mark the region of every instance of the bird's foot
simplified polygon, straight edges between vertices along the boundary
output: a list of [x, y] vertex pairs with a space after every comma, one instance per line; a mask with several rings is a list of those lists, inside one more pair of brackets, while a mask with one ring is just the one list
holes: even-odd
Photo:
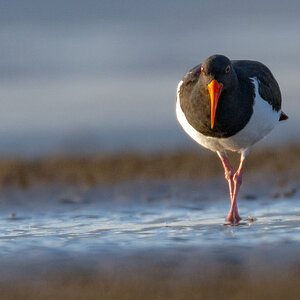
[[238, 213], [231, 213], [231, 212], [227, 215], [226, 219], [225, 219], [228, 224], [234, 224], [232, 225], [238, 224], [241, 220], [241, 219]]

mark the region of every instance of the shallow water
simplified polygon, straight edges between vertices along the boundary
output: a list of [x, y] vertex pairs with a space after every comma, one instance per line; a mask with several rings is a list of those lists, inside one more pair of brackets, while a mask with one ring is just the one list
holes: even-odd
[[295, 243], [300, 242], [300, 199], [297, 193], [291, 198], [283, 198], [273, 199], [265, 197], [249, 200], [242, 199], [239, 201], [240, 213], [242, 217], [252, 216], [257, 220], [245, 219], [237, 226], [229, 226], [225, 224], [224, 219], [229, 208], [229, 201], [225, 193], [216, 190], [215, 195], [208, 190], [204, 191], [203, 186], [186, 182], [166, 183], [127, 183], [117, 187], [112, 185], [107, 187], [90, 189], [82, 188], [33, 188], [26, 191], [10, 191], [2, 196], [0, 220], [0, 254], [12, 257], [19, 252], [29, 256], [34, 250], [54, 257], [58, 253], [74, 253], [85, 256], [91, 253], [132, 253], [138, 250], [171, 249], [183, 247], [199, 247], [203, 248], [222, 247], [251, 247], [271, 243]]
[[15, 216], [2, 215], [0, 224], [1, 254], [10, 253], [19, 249], [29, 249], [36, 246], [54, 249], [63, 248], [64, 251], [74, 251], [87, 252], [91, 250], [100, 249], [124, 249], [128, 250], [144, 248], [163, 247], [198, 246], [204, 247], [219, 246], [231, 246], [234, 240], [235, 245], [243, 246], [255, 245], [268, 242], [287, 242], [300, 241], [300, 199], [289, 200], [285, 199], [276, 200], [260, 199], [264, 203], [251, 202], [241, 203], [241, 215], [245, 216], [250, 213], [258, 219], [254, 222], [249, 220], [243, 221], [237, 226], [231, 227], [224, 224], [224, 217], [228, 209], [228, 203], [224, 201], [219, 203], [209, 203], [198, 205], [183, 205], [172, 203], [136, 204], [134, 206], [122, 205], [115, 207], [115, 205], [95, 203], [89, 204], [77, 204], [70, 206], [66, 204], [48, 209], [41, 207], [33, 211], [27, 210], [20, 212]]
[[[254, 299], [258, 293], [269, 294], [271, 299], [298, 299], [299, 292], [300, 208], [299, 183], [275, 184], [264, 182], [261, 189], [256, 175], [254, 186], [248, 179], [243, 187], [239, 201], [241, 217], [253, 216], [243, 221], [237, 226], [229, 226], [223, 223], [230, 206], [224, 179], [220, 178], [199, 182], [190, 180], [150, 181], [127, 182], [91, 188], [86, 186], [50, 185], [33, 186], [23, 190], [5, 188], [0, 191], [0, 288], [2, 295], [8, 295], [6, 299], [75, 299], [97, 299], [100, 293], [106, 299], [154, 299], [161, 295], [160, 299], [186, 299], [186, 295], [191, 295], [190, 299], [199, 299], [199, 295], [219, 295], [213, 299]], [[243, 195], [243, 190], [252, 193]]]

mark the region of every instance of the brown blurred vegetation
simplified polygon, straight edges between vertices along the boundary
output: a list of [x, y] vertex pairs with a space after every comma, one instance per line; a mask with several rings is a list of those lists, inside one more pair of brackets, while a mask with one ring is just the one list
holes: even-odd
[[[65, 183], [83, 183], [91, 185], [134, 179], [197, 178], [208, 178], [214, 176], [224, 174], [220, 161], [215, 153], [208, 151], [186, 151], [172, 151], [156, 153], [130, 153], [108, 154], [84, 156], [54, 156], [35, 159], [24, 159], [8, 158], [0, 160], [0, 182], [1, 186], [13, 186], [15, 185], [23, 187], [38, 183], [56, 182]], [[281, 148], [254, 149], [250, 154], [246, 166], [246, 173], [253, 171], [278, 173], [283, 171], [295, 179], [300, 176], [300, 145], [292, 145]], [[239, 158], [237, 154], [231, 154], [231, 158], [236, 166]]]

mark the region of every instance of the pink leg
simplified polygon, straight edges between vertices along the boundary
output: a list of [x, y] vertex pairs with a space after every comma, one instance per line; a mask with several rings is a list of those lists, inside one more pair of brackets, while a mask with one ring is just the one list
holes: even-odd
[[245, 151], [247, 152], [242, 153], [239, 167], [236, 173], [233, 175], [234, 172], [232, 167], [226, 154], [226, 152], [217, 152], [220, 158], [224, 168], [225, 172], [225, 177], [227, 180], [229, 185], [229, 189], [231, 200], [231, 207], [229, 212], [226, 218], [226, 221], [231, 224], [237, 224], [241, 219], [238, 212], [237, 199], [238, 192], [242, 182], [242, 175], [246, 157], [249, 151]]
[[228, 181], [229, 187], [230, 198], [232, 199], [233, 194], [234, 190], [233, 175], [234, 177], [234, 170], [230, 162], [226, 153], [227, 152], [217, 152], [217, 153], [221, 160], [225, 173], [225, 179]]

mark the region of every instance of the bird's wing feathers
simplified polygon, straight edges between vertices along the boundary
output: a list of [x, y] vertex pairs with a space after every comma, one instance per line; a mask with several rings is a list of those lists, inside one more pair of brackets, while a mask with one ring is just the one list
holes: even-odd
[[182, 103], [188, 100], [192, 89], [197, 82], [199, 78], [201, 71], [201, 64], [199, 64], [186, 73], [182, 79], [183, 80], [179, 83], [177, 96], [179, 96]]
[[255, 61], [243, 60], [237, 61], [232, 61], [233, 66], [238, 76], [245, 76], [249, 78], [256, 77], [258, 81], [259, 85], [259, 92], [260, 96], [272, 106], [274, 110], [279, 111], [281, 108], [281, 94], [279, 86], [276, 80], [270, 70], [263, 64], [259, 62]]
[[182, 77], [183, 84], [188, 84], [197, 81], [200, 75], [201, 71], [201, 64], [199, 64], [187, 72], [183, 78]]

